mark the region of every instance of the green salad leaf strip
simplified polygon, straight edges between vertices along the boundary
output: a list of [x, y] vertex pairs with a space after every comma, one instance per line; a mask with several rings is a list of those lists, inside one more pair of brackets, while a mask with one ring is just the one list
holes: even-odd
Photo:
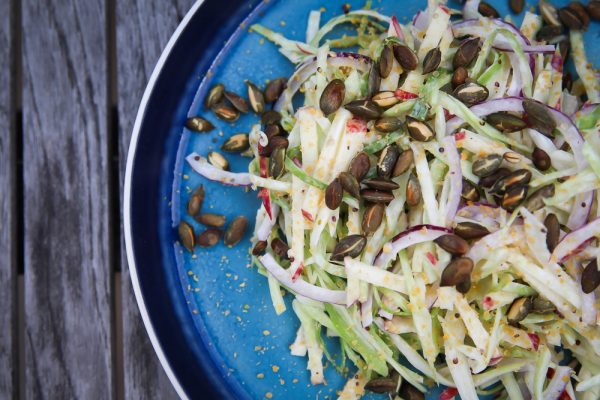
[[401, 132], [392, 132], [381, 138], [375, 141], [364, 147], [363, 151], [369, 154], [374, 154], [380, 151], [388, 145], [396, 142], [405, 136], [405, 133]]

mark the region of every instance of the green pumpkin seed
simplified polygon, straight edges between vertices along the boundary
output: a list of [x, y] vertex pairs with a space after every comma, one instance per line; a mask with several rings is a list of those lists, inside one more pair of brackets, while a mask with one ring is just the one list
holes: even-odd
[[252, 255], [257, 256], [263, 255], [265, 252], [266, 248], [268, 244], [267, 241], [258, 241], [254, 246], [252, 250]]
[[514, 325], [517, 324], [524, 319], [531, 311], [533, 307], [533, 302], [531, 297], [520, 297], [513, 301], [508, 311], [507, 315], [507, 319], [509, 323]]
[[468, 293], [468, 292], [471, 288], [472, 284], [471, 280], [471, 276], [469, 275], [463, 281], [458, 283], [455, 287], [458, 292], [464, 294]]
[[407, 71], [411, 71], [416, 69], [419, 61], [417, 55], [414, 51], [404, 44], [398, 43], [393, 44], [393, 50], [394, 56], [403, 69]]
[[184, 248], [186, 248], [189, 252], [193, 253], [195, 244], [195, 237], [193, 229], [190, 224], [184, 221], [180, 221], [178, 228], [178, 232], [180, 241]]
[[536, 296], [533, 300], [533, 302], [532, 307], [535, 312], [542, 313], [555, 312], [556, 308], [553, 303], [544, 298], [540, 296]]
[[269, 166], [269, 176], [275, 179], [280, 178], [283, 174], [285, 170], [285, 164], [286, 148], [282, 147], [277, 147], [273, 149], [271, 154]]
[[486, 100], [489, 96], [489, 92], [487, 88], [474, 82], [467, 82], [457, 87], [453, 92], [453, 96], [469, 107], [482, 102]]
[[210, 228], [205, 230], [205, 231], [198, 235], [198, 239], [197, 242], [200, 247], [208, 248], [213, 246], [217, 244], [220, 239], [223, 233], [218, 229]]
[[488, 3], [483, 1], [479, 3], [478, 9], [479, 13], [483, 15], [484, 17], [493, 18], [498, 18], [501, 16], [500, 15], [496, 9]]
[[377, 165], [377, 172], [378, 176], [386, 178], [390, 178], [394, 168], [400, 154], [400, 151], [397, 145], [393, 144], [383, 149], [380, 155]]
[[583, 29], [584, 25], [577, 12], [569, 7], [566, 7], [559, 9], [558, 14], [560, 21], [566, 26], [570, 29], [575, 30], [579, 30]]
[[510, 174], [511, 172], [509, 169], [505, 168], [499, 168], [498, 170], [491, 175], [488, 176], [480, 179], [479, 184], [481, 187], [486, 188], [491, 188], [497, 181], [506, 176]]
[[428, 51], [423, 60], [423, 74], [427, 74], [437, 70], [440, 64], [441, 60], [441, 52], [438, 46]]
[[347, 236], [337, 243], [333, 251], [331, 256], [331, 260], [336, 261], [343, 261], [345, 257], [349, 257], [354, 258], [359, 256], [362, 252], [365, 246], [367, 241], [365, 236], [356, 234]]
[[367, 235], [371, 235], [378, 229], [381, 224], [383, 217], [385, 213], [385, 209], [384, 205], [379, 203], [375, 203], [368, 206], [363, 214], [362, 223], [362, 228], [363, 232]]
[[455, 286], [463, 282], [467, 279], [469, 279], [474, 265], [473, 261], [467, 257], [458, 257], [451, 261], [442, 273], [441, 279], [440, 286]]
[[333, 113], [338, 110], [341, 106], [343, 102], [345, 95], [345, 85], [343, 81], [339, 79], [334, 79], [325, 87], [320, 98], [320, 109], [326, 116]]
[[232, 104], [234, 108], [243, 113], [247, 113], [249, 110], [248, 111], [248, 106], [245, 100], [240, 96], [232, 92], [227, 92], [227, 90], [224, 94], [224, 97]]
[[249, 148], [249, 139], [248, 134], [240, 133], [230, 137], [225, 141], [221, 147], [221, 150], [228, 152], [235, 153], [239, 153], [244, 151]]
[[348, 172], [349, 172], [360, 182], [367, 174], [370, 168], [370, 159], [367, 153], [363, 152], [359, 152], [353, 159], [350, 164]]
[[381, 132], [386, 133], [394, 132], [399, 130], [403, 127], [404, 123], [400, 119], [396, 117], [381, 117], [375, 121], [374, 126], [377, 130]]
[[269, 125], [273, 125], [277, 126], [281, 121], [282, 117], [280, 113], [274, 110], [267, 110], [262, 114], [261, 118], [261, 122], [265, 128], [269, 126]]
[[462, 238], [454, 234], [447, 234], [442, 236], [441, 236], [434, 240], [436, 244], [446, 251], [454, 255], [464, 255], [469, 249], [469, 244]]
[[400, 98], [396, 97], [394, 91], [384, 91], [375, 94], [372, 98], [372, 101], [380, 107], [383, 108], [388, 108], [400, 102]]
[[528, 190], [528, 185], [513, 185], [508, 188], [504, 194], [501, 201], [501, 206], [508, 211], [512, 211], [526, 199]]
[[395, 392], [397, 387], [398, 381], [391, 378], [382, 377], [372, 379], [365, 385], [365, 389], [371, 392], [381, 394], [386, 393], [390, 393]]
[[527, 115], [529, 123], [531, 124], [533, 128], [548, 136], [552, 136], [552, 132], [556, 127], [556, 122], [553, 115], [546, 106], [541, 103], [531, 99], [527, 99], [523, 101], [523, 107]]
[[224, 85], [219, 83], [213, 86], [209, 91], [204, 101], [204, 105], [206, 109], [210, 109], [214, 106], [222, 102], [223, 100], [225, 88]]
[[267, 103], [272, 103], [278, 100], [278, 99], [284, 90], [287, 84], [287, 78], [281, 77], [272, 80], [268, 83], [265, 89], [264, 96], [264, 101]]
[[569, 3], [568, 8], [572, 10], [576, 13], [580, 20], [583, 26], [582, 29], [585, 30], [589, 26], [590, 20], [590, 15], [589, 17], [588, 12], [586, 9], [583, 5], [583, 4], [577, 1], [572, 1], [574, 2]]
[[469, 181], [463, 178], [462, 185], [461, 197], [467, 201], [475, 202], [479, 201], [480, 197], [479, 191], [478, 191], [476, 186], [474, 185]]
[[511, 186], [524, 185], [529, 183], [531, 179], [532, 175], [531, 171], [524, 169], [520, 169], [510, 173], [506, 176], [499, 179], [496, 182], [490, 190], [491, 193], [499, 195], [503, 195]]
[[412, 149], [407, 149], [400, 154], [392, 172], [392, 177], [396, 177], [399, 176], [408, 170], [411, 166], [413, 162], [413, 153]]
[[454, 233], [459, 236], [466, 240], [479, 239], [489, 234], [491, 232], [487, 228], [481, 225], [471, 222], [460, 222], [455, 226]]
[[276, 238], [271, 241], [271, 247], [275, 254], [282, 259], [289, 259], [288, 253], [289, 249], [289, 246], [279, 238]]
[[187, 213], [191, 216], [195, 216], [200, 212], [205, 196], [205, 191], [203, 185], [200, 185], [195, 191], [190, 198], [187, 205]]
[[220, 153], [214, 152], [209, 152], [207, 158], [210, 164], [220, 169], [228, 171], [229, 169], [229, 163]]
[[545, 206], [544, 199], [554, 196], [555, 192], [555, 187], [552, 183], [544, 186], [532, 193], [526, 201], [524, 206], [531, 212], [534, 212], [544, 207]]
[[560, 224], [558, 219], [556, 215], [552, 213], [549, 213], [544, 220], [544, 225], [546, 229], [546, 244], [550, 252], [553, 252], [555, 248], [558, 244], [560, 239]]
[[230, 223], [226, 231], [225, 230], [224, 241], [225, 245], [229, 246], [233, 246], [237, 244], [243, 237], [245, 233], [248, 223], [247, 219], [243, 216], [238, 216]]
[[369, 71], [368, 81], [367, 88], [367, 98], [371, 98], [374, 94], [378, 92], [380, 87], [381, 78], [379, 74], [379, 68], [374, 62]]
[[582, 273], [581, 281], [582, 291], [587, 294], [591, 293], [595, 290], [600, 286], [600, 271], [598, 270], [597, 259], [595, 259], [587, 264]]
[[254, 112], [258, 114], [262, 114], [264, 110], [265, 106], [265, 101], [264, 96], [261, 90], [254, 84], [247, 80], [245, 82], [247, 86], [248, 90], [248, 97], [251, 107]]
[[224, 226], [226, 220], [225, 216], [217, 214], [209, 213], [205, 213], [199, 215], [195, 217], [196, 221], [204, 225], [218, 228]]
[[239, 117], [239, 112], [234, 108], [230, 106], [223, 103], [219, 103], [213, 107], [213, 111], [217, 117], [228, 122], [232, 122], [236, 121]]
[[325, 191], [325, 203], [328, 208], [332, 210], [336, 210], [341, 204], [343, 196], [343, 188], [338, 178], [336, 178], [328, 185]]
[[453, 68], [456, 69], [460, 67], [468, 67], [473, 61], [476, 57], [480, 50], [480, 39], [475, 37], [476, 38], [470, 38], [463, 40], [453, 58]]
[[374, 102], [370, 100], [357, 100], [347, 103], [344, 107], [349, 111], [356, 116], [363, 118], [367, 120], [373, 120], [378, 118], [382, 113], [382, 109]]
[[388, 77], [392, 69], [393, 65], [393, 56], [394, 58], [393, 52], [390, 46], [386, 45], [383, 49], [378, 63], [380, 77], [384, 78]]
[[504, 133], [509, 133], [519, 131], [524, 129], [528, 126], [522, 119], [514, 115], [502, 112], [490, 114], [485, 118], [486, 122], [493, 126], [495, 128]]
[[540, 171], [544, 171], [548, 170], [551, 166], [551, 160], [548, 154], [543, 150], [537, 147], [535, 147], [532, 153], [532, 159], [534, 166], [540, 170]]
[[500, 155], [496, 154], [490, 154], [476, 160], [472, 163], [472, 170], [473, 174], [479, 177], [484, 177], [492, 175], [500, 166], [503, 159]]
[[208, 132], [214, 129], [214, 125], [209, 121], [201, 117], [195, 116], [197, 117], [192, 117], [187, 119], [185, 125], [187, 129], [197, 132]]
[[432, 128], [426, 122], [407, 116], [406, 119], [406, 126], [410, 136], [415, 140], [423, 142], [427, 142], [431, 140], [436, 136]]
[[351, 173], [347, 172], [342, 172], [339, 176], [340, 183], [343, 188], [347, 193], [356, 198], [360, 198], [360, 186], [357, 179]]
[[408, 180], [407, 184], [406, 193], [406, 201], [408, 206], [412, 207], [416, 206], [421, 202], [422, 194], [420, 184], [416, 176], [412, 173], [411, 173]]
[[380, 190], [389, 191], [395, 190], [399, 188], [399, 185], [395, 182], [391, 180], [379, 177], [375, 177], [370, 179], [363, 181], [363, 184], [372, 189]]
[[363, 200], [374, 203], [387, 203], [391, 202], [394, 198], [393, 193], [388, 192], [369, 189], [365, 189], [360, 192], [360, 196]]

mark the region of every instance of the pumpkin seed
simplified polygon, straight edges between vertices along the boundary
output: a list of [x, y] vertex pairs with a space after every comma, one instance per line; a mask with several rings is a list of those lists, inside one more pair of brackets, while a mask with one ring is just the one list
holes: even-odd
[[551, 160], [548, 154], [543, 150], [537, 147], [535, 147], [532, 153], [532, 160], [535, 167], [542, 171], [548, 170], [551, 166]]
[[328, 185], [325, 191], [325, 203], [328, 208], [332, 210], [336, 210], [341, 204], [343, 196], [343, 189], [339, 179], [336, 178]]
[[224, 85], [219, 83], [213, 86], [209, 91], [205, 99], [204, 103], [205, 109], [209, 109], [223, 101], [223, 97], [225, 89]]
[[209, 162], [209, 163], [218, 168], [224, 170], [229, 170], [229, 164], [228, 162], [220, 153], [216, 152], [209, 152], [207, 158]]
[[382, 113], [382, 109], [374, 102], [370, 100], [365, 99], [363, 100], [357, 100], [347, 103], [344, 107], [351, 112], [356, 116], [363, 118], [367, 120], [373, 120], [378, 118]]
[[289, 246], [279, 238], [276, 238], [271, 241], [271, 247], [275, 254], [281, 258], [282, 259], [289, 259], [288, 253], [289, 249]]
[[230, 137], [225, 141], [221, 147], [221, 150], [228, 152], [237, 153], [243, 152], [249, 148], [249, 139], [248, 134], [240, 133], [234, 135]]
[[360, 192], [361, 198], [367, 201], [374, 203], [387, 203], [391, 202], [394, 198], [393, 194], [389, 192], [369, 189], [365, 189]]
[[463, 85], [466, 81], [468, 77], [468, 71], [465, 67], [461, 66], [459, 66], [454, 70], [451, 81], [453, 89], [454, 88]]
[[532, 307], [533, 310], [539, 313], [543, 313], [554, 312], [556, 309], [553, 303], [544, 298], [540, 296], [536, 296], [533, 300]]
[[198, 235], [198, 239], [197, 241], [199, 246], [207, 248], [216, 245], [220, 239], [222, 235], [221, 229], [210, 228], [205, 230], [205, 231]]
[[432, 72], [436, 70], [439, 66], [441, 61], [441, 52], [438, 46], [428, 51], [423, 60], [423, 74], [427, 74]]
[[406, 193], [406, 201], [408, 206], [412, 207], [416, 206], [420, 203], [422, 196], [420, 184], [416, 176], [412, 173], [411, 173], [408, 180], [407, 184]]
[[248, 106], [245, 100], [240, 96], [232, 92], [227, 92], [227, 90], [224, 94], [224, 97], [232, 104], [234, 108], [243, 113], [247, 113], [249, 110], [248, 111]]
[[549, 213], [544, 220], [544, 225], [546, 229], [546, 244], [550, 252], [553, 252], [559, 242], [560, 238], [560, 224], [558, 219], [556, 215], [552, 213]]
[[411, 71], [416, 69], [419, 61], [416, 53], [410, 48], [404, 44], [398, 43], [393, 44], [393, 50], [394, 56], [403, 69], [407, 71]]
[[187, 129], [197, 132], [208, 132], [214, 129], [214, 125], [209, 121], [201, 117], [195, 116], [197, 117], [192, 117], [187, 119], [185, 125]]
[[536, 35], [536, 40], [541, 41], [548, 41], [552, 40], [563, 33], [563, 29], [561, 25], [545, 25], [540, 29]]
[[595, 259], [587, 264], [582, 273], [581, 281], [582, 291], [587, 294], [592, 293], [600, 284], [600, 271], [598, 270], [597, 259]]
[[576, 11], [569, 7], [566, 7], [559, 9], [558, 14], [560, 21], [566, 26], [570, 29], [575, 30], [581, 30], [584, 26], [583, 22]]
[[286, 151], [285, 147], [275, 147], [271, 154], [269, 165], [269, 174], [273, 179], [277, 179], [283, 175], [285, 168], [285, 161]]
[[534, 212], [540, 209], [545, 206], [544, 199], [554, 196], [555, 192], [555, 188], [553, 184], [549, 184], [540, 188], [530, 195], [524, 205], [530, 212]]
[[434, 242], [443, 249], [450, 253], [454, 255], [464, 255], [469, 249], [469, 244], [462, 238], [454, 234], [446, 234], [435, 239]]
[[531, 311], [533, 307], [533, 302], [531, 297], [520, 297], [513, 301], [508, 311], [507, 315], [507, 319], [509, 323], [514, 325], [518, 323], [524, 319]]
[[525, 3], [524, 0], [509, 0], [509, 5], [512, 11], [517, 14], [521, 13], [524, 8]]
[[191, 225], [184, 221], [179, 222], [178, 230], [179, 238], [181, 243], [188, 251], [192, 253], [195, 245], [195, 237], [193, 229]]
[[255, 113], [260, 114], [264, 111], [265, 105], [265, 101], [264, 96], [261, 90], [254, 84], [247, 80], [245, 82], [247, 86], [248, 90], [248, 98], [252, 109]]
[[345, 85], [343, 81], [339, 79], [334, 79], [325, 87], [320, 98], [320, 108], [326, 116], [338, 110], [341, 106], [343, 102], [345, 95]]
[[375, 203], [368, 206], [363, 214], [362, 223], [362, 228], [363, 232], [367, 235], [373, 234], [377, 230], [381, 224], [385, 211], [384, 205], [379, 203]]
[[199, 185], [190, 198], [188, 202], [187, 209], [187, 213], [191, 216], [195, 216], [200, 212], [205, 196], [205, 191], [203, 185]]
[[513, 211], [520, 204], [524, 201], [527, 195], [528, 189], [528, 185], [514, 185], [507, 188], [506, 192], [503, 196], [501, 202], [501, 206], [505, 209], [509, 211]]
[[519, 163], [522, 159], [521, 155], [515, 152], [508, 151], [504, 153], [502, 157], [506, 162], [510, 163], [515, 164]]
[[490, 154], [476, 160], [472, 163], [472, 170], [473, 174], [479, 177], [484, 177], [489, 176], [495, 172], [500, 166], [503, 158], [497, 154]]
[[413, 153], [412, 149], [407, 149], [400, 154], [392, 172], [392, 177], [396, 177], [402, 174], [408, 170], [411, 166], [413, 162]]
[[386, 393], [390, 393], [395, 392], [397, 387], [398, 381], [391, 378], [382, 377], [372, 379], [365, 385], [365, 389], [371, 392], [381, 394]]
[[399, 157], [400, 151], [397, 145], [393, 144], [383, 149], [380, 155], [377, 165], [377, 172], [378, 176], [386, 178], [390, 178], [395, 165]]
[[264, 94], [264, 101], [267, 103], [272, 103], [278, 100], [278, 99], [284, 90], [287, 84], [287, 78], [280, 77], [270, 81], [266, 86]]
[[282, 136], [274, 136], [269, 139], [267, 146], [259, 146], [259, 155], [267, 157], [271, 155], [274, 149], [279, 147], [286, 148], [290, 145], [288, 139]]
[[472, 285], [471, 279], [470, 275], [466, 277], [466, 279], [456, 285], [455, 287], [458, 292], [464, 294], [468, 293]]
[[502, 112], [496, 112], [488, 115], [485, 119], [487, 123], [488, 123], [500, 131], [505, 133], [509, 133], [522, 130], [526, 128], [527, 124], [520, 118], [514, 115]]
[[394, 91], [383, 91], [378, 93], [377, 93], [372, 97], [372, 101], [380, 107], [383, 108], [388, 108], [400, 102], [400, 98], [396, 97]]
[[386, 44], [383, 48], [378, 64], [379, 69], [378, 69], [380, 77], [384, 78], [388, 77], [392, 69], [393, 65], [393, 56], [394, 58], [393, 52], [390, 46]]
[[374, 125], [377, 130], [384, 133], [388, 133], [400, 130], [403, 126], [403, 122], [399, 118], [395, 117], [381, 117], [375, 121]]
[[456, 225], [454, 229], [454, 233], [459, 236], [466, 240], [479, 239], [489, 234], [490, 232], [487, 228], [483, 226], [476, 223], [470, 222], [461, 222]]
[[511, 173], [511, 171], [506, 168], [499, 168], [498, 170], [491, 175], [480, 179], [479, 184], [481, 187], [490, 189], [497, 181]]
[[234, 108], [230, 106], [223, 103], [219, 103], [213, 107], [213, 111], [217, 117], [228, 122], [232, 122], [236, 121], [239, 117], [239, 112]]
[[398, 395], [404, 400], [425, 400], [425, 395], [407, 381], [403, 380], [399, 390]]
[[478, 9], [479, 13], [483, 15], [484, 17], [493, 18], [498, 18], [501, 16], [500, 15], [496, 9], [488, 3], [483, 1], [479, 3]]
[[367, 153], [363, 152], [359, 152], [353, 159], [350, 164], [348, 173], [349, 171], [359, 182], [365, 177], [368, 172], [370, 168], [370, 159]]
[[357, 199], [360, 198], [360, 186], [357, 179], [351, 173], [347, 172], [342, 172], [339, 176], [339, 180], [341, 185], [346, 192]]
[[467, 82], [455, 88], [452, 95], [469, 107], [482, 102], [486, 100], [489, 96], [489, 92], [487, 88], [474, 82]]
[[217, 214], [209, 213], [205, 213], [199, 215], [195, 217], [196, 221], [197, 221], [202, 224], [205, 225], [213, 227], [222, 227], [225, 223], [226, 219], [225, 216]]
[[440, 286], [455, 286], [460, 283], [471, 277], [470, 276], [474, 265], [472, 260], [467, 257], [459, 257], [452, 260], [444, 270], [442, 273], [441, 279]]
[[540, 13], [545, 22], [550, 25], [556, 25], [560, 27], [561, 23], [558, 16], [558, 11], [549, 1], [545, 0], [538, 0], [538, 4], [540, 11]]
[[469, 181], [463, 178], [462, 185], [461, 197], [467, 201], [476, 202], [480, 199], [480, 195], [478, 190], [476, 186], [474, 185]]
[[372, 189], [390, 191], [398, 189], [399, 185], [395, 182], [391, 180], [383, 178], [376, 177], [363, 181], [366, 186]]
[[531, 171], [524, 169], [520, 169], [510, 173], [506, 176], [497, 180], [496, 182], [490, 190], [490, 192], [494, 194], [503, 195], [511, 186], [522, 185], [528, 184], [530, 182], [532, 175]]
[[265, 126], [265, 130], [269, 125], [279, 126], [278, 125], [281, 121], [282, 117], [280, 113], [274, 110], [267, 110], [262, 114], [261, 119], [261, 123]]
[[594, 20], [600, 21], [600, 1], [596, 0], [593, 0], [589, 2], [587, 6], [587, 10], [591, 18], [596, 19]]
[[378, 66], [374, 62], [370, 67], [367, 88], [367, 98], [371, 98], [375, 93], [379, 91], [381, 79]]
[[435, 136], [433, 129], [425, 122], [409, 116], [406, 116], [406, 125], [410, 136], [415, 140], [425, 142], [432, 140]]
[[258, 241], [254, 246], [252, 250], [252, 255], [257, 256], [264, 254], [268, 243], [266, 242], [268, 241]]
[[334, 249], [331, 256], [331, 260], [336, 261], [343, 261], [345, 257], [349, 257], [354, 258], [361, 254], [365, 246], [367, 241], [365, 236], [357, 234], [347, 236], [335, 245]]
[[474, 38], [468, 38], [463, 40], [453, 58], [453, 68], [456, 69], [459, 67], [468, 67], [476, 57], [479, 52], [480, 48], [480, 39], [476, 37]]
[[568, 8], [572, 10], [576, 13], [580, 20], [583, 26], [581, 28], [585, 30], [589, 26], [590, 18], [586, 9], [580, 2], [575, 1], [570, 3], [569, 2]]
[[248, 224], [248, 220], [243, 216], [238, 216], [230, 223], [224, 235], [224, 241], [225, 245], [229, 246], [233, 246], [237, 244], [243, 237], [245, 233]]
[[265, 127], [264, 132], [268, 139], [270, 139], [275, 136], [281, 135], [283, 132], [283, 130], [280, 125], [276, 123], [277, 124], [270, 124]]

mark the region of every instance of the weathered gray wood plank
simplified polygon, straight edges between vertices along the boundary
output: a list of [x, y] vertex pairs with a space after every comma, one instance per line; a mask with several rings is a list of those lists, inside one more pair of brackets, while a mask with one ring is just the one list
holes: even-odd
[[14, 93], [11, 89], [14, 84], [11, 79], [11, 74], [14, 70], [13, 58], [11, 53], [13, 49], [10, 18], [12, 13], [10, 1], [1, 1], [0, 6], [0, 61], [0, 117], [0, 187], [4, 192], [0, 199], [0, 289], [0, 345], [0, 398], [7, 399], [16, 398], [18, 389], [17, 378], [17, 354], [16, 335], [17, 323], [16, 312], [17, 268], [16, 264], [17, 254], [17, 232], [16, 227], [18, 211], [16, 207], [16, 138], [14, 128]]
[[104, 0], [22, 0], [23, 38], [24, 188], [25, 225], [24, 229], [25, 293], [26, 399], [90, 399], [114, 397], [112, 370], [111, 285], [112, 272], [109, 263], [109, 243], [107, 116], [106, 6]]
[[[182, 18], [194, 2], [193, 0], [131, 0], [117, 2], [117, 48], [119, 105], [120, 151], [120, 172], [123, 180], [128, 146], [134, 121], [143, 92], [155, 64], [168, 40]], [[142, 323], [133, 293], [123, 245], [122, 263], [123, 267], [122, 279], [124, 347], [125, 399], [173, 399], [177, 397], [152, 348]]]

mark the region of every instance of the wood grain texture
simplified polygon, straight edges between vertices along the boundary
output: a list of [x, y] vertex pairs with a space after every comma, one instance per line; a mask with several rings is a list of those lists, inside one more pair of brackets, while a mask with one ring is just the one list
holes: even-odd
[[14, 70], [13, 58], [11, 53], [13, 48], [11, 32], [11, 1], [0, 1], [0, 138], [0, 187], [4, 192], [0, 199], [0, 334], [0, 398], [5, 399], [17, 398], [17, 356], [16, 333], [17, 326], [16, 309], [17, 268], [16, 264], [17, 242], [17, 233], [16, 226], [17, 220], [16, 197], [16, 147], [14, 129], [14, 104], [13, 93], [10, 89], [12, 85], [11, 74]]
[[[116, 18], [117, 22], [117, 69], [119, 98], [120, 160], [121, 182], [122, 187], [128, 148], [134, 121], [145, 87], [155, 65], [164, 47], [180, 21], [194, 2], [193, 0], [130, 0], [117, 2]], [[123, 265], [122, 282], [123, 322], [125, 399], [174, 399], [178, 397], [158, 361], [147, 336], [134, 297], [123, 244], [122, 261]]]
[[106, 6], [104, 0], [22, 0], [23, 39], [24, 191], [25, 225], [24, 229], [25, 305], [26, 399], [82, 399], [113, 398], [111, 306], [111, 268], [109, 264], [108, 211], [107, 107]]

